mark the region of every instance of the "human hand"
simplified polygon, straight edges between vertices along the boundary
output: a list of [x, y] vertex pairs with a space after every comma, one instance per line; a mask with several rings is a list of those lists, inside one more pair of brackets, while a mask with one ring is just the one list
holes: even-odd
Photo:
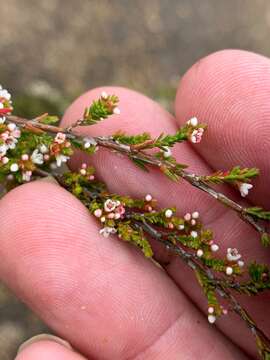
[[[249, 332], [233, 314], [222, 318], [217, 322], [218, 331], [206, 321], [206, 303], [192, 273], [177, 259], [172, 258], [165, 272], [143, 257], [138, 250], [111, 237], [102, 239], [98, 233], [99, 226], [79, 201], [55, 184], [43, 182], [36, 182], [18, 187], [1, 200], [0, 253], [1, 258], [0, 269], [1, 278], [60, 336], [68, 341], [87, 359], [245, 359], [255, 355], [254, 343]], [[214, 169], [228, 169], [235, 165], [259, 167], [262, 174], [250, 196], [250, 201], [270, 208], [270, 202], [267, 197], [269, 164], [267, 153], [269, 148], [270, 116], [269, 94], [270, 84], [270, 60], [251, 53], [236, 51], [227, 51], [213, 54], [194, 65], [182, 79], [176, 97], [176, 119], [170, 115], [157, 104], [140, 94], [121, 88], [101, 88], [90, 91], [75, 101], [67, 111], [63, 120], [64, 125], [70, 124], [80, 116], [85, 106], [103, 90], [119, 95], [121, 112], [117, 119], [113, 118], [85, 130], [95, 134], [109, 134], [121, 129], [131, 134], [148, 131], [154, 136], [162, 132], [170, 133], [192, 116], [209, 125], [202, 143], [193, 148], [190, 144], [183, 144], [173, 153], [179, 161], [190, 165], [190, 169], [200, 174], [210, 173]], [[106, 181], [112, 192], [124, 192], [138, 197], [150, 192], [164, 207], [175, 203], [181, 212], [199, 210], [205, 224], [214, 230], [215, 238], [223, 251], [230, 246], [239, 248], [245, 260], [254, 259], [264, 262], [268, 260], [266, 250], [261, 248], [257, 234], [247, 225], [239, 221], [236, 215], [202, 193], [186, 184], [170, 183], [164, 176], [153, 169], [149, 174], [145, 174], [126, 159], [101, 150], [90, 160], [96, 166], [98, 176]], [[16, 360], [49, 359], [80, 360], [82, 356], [50, 341], [41, 340], [21, 350]], [[270, 332], [270, 325], [264, 310], [269, 301], [269, 295], [242, 301], [266, 331]], [[166, 261], [167, 256], [163, 249], [157, 248], [159, 260]], [[82, 157], [78, 155], [71, 165], [81, 164]], [[226, 189], [234, 198], [239, 197], [232, 190]]]

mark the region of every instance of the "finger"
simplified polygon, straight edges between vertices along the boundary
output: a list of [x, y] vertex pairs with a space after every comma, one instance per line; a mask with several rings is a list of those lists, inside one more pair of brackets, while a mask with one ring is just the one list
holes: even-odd
[[[161, 206], [172, 206], [171, 199], [177, 203], [181, 201], [181, 211], [189, 211], [194, 204], [202, 203], [202, 212], [207, 212], [209, 221], [223, 214], [224, 210], [223, 207], [217, 206], [215, 200], [209, 199], [207, 195], [198, 190], [191, 188], [189, 184], [182, 182], [181, 186], [170, 181], [158, 170], [153, 167], [149, 173], [147, 173], [136, 166], [128, 159], [122, 156], [117, 156], [104, 149], [100, 148], [96, 155], [90, 157], [79, 152], [70, 163], [73, 168], [79, 167], [82, 161], [90, 162], [95, 166], [98, 176], [109, 184], [110, 191], [124, 193], [142, 197], [149, 192], [158, 199]], [[124, 131], [131, 135], [141, 133], [147, 131], [154, 137], [163, 133], [174, 133], [177, 129], [177, 125], [173, 116], [171, 115], [155, 102], [143, 95], [131, 90], [117, 87], [104, 87], [94, 89], [79, 97], [67, 110], [62, 121], [62, 126], [67, 126], [73, 123], [77, 119], [81, 117], [85, 107], [98, 97], [103, 90], [111, 94], [116, 94], [120, 99], [120, 104], [121, 114], [113, 116], [93, 126], [80, 128], [79, 132], [87, 135], [110, 135], [120, 130]], [[190, 166], [190, 171], [198, 173], [206, 173], [211, 170], [206, 164], [186, 142], [178, 146], [174, 154], [179, 161]], [[204, 206], [206, 198], [209, 202]]]
[[47, 359], [54, 360], [82, 360], [86, 359], [86, 358], [77, 353], [70, 349], [54, 341], [45, 340], [41, 340], [30, 344], [22, 348], [18, 353], [15, 360], [49, 360]]
[[[125, 158], [120, 158], [109, 152], [101, 149], [91, 158], [78, 155], [76, 160], [72, 163], [76, 168], [83, 160], [93, 163], [97, 170], [98, 176], [105, 180], [111, 192], [119, 192], [141, 197], [150, 192], [158, 199], [160, 206], [169, 206], [176, 205], [182, 213], [198, 210], [202, 215], [202, 219], [205, 224], [213, 229], [217, 243], [223, 251], [229, 247], [237, 247], [243, 255], [244, 261], [250, 259], [265, 262], [268, 257], [267, 252], [260, 247], [256, 232], [246, 224], [241, 222], [236, 215], [200, 191], [183, 182], [180, 184], [169, 181], [164, 175], [153, 169], [148, 173], [142, 171]], [[157, 104], [145, 96], [123, 88], [104, 88], [93, 90], [83, 95], [74, 102], [67, 111], [63, 120], [63, 125], [69, 125], [82, 116], [83, 110], [91, 101], [99, 96], [102, 90], [118, 95], [120, 99], [121, 114], [117, 117], [115, 116], [97, 125], [85, 128], [83, 133], [95, 135], [111, 134], [120, 129], [124, 130], [129, 134], [148, 131], [154, 136], [163, 133], [173, 133], [177, 128], [174, 119]], [[191, 272], [182, 268], [179, 272], [180, 265], [178, 261], [173, 261], [168, 270], [173, 278], [189, 296], [193, 298], [200, 307], [205, 311], [206, 305], [205, 300]], [[190, 166], [190, 170], [200, 174], [207, 174], [212, 170], [201, 157], [193, 150], [189, 144], [185, 143], [177, 146], [174, 154], [179, 162], [185, 163]], [[236, 326], [232, 326], [232, 322], [221, 321], [218, 325], [232, 339], [238, 339], [240, 345], [254, 352], [253, 342], [244, 326], [238, 321]], [[261, 303], [254, 304], [249, 302], [248, 306], [252, 305], [253, 313], [258, 319], [265, 323], [261, 310]], [[251, 340], [247, 346], [247, 338]]]
[[[146, 259], [135, 248], [111, 238], [103, 238], [98, 234], [99, 226], [93, 221], [88, 212], [78, 200], [55, 184], [38, 182], [22, 186], [12, 191], [1, 200], [0, 205], [1, 218], [0, 231], [1, 242], [0, 257], [5, 260], [0, 262], [0, 275], [9, 286], [50, 326], [63, 338], [68, 340], [74, 347], [87, 357], [107, 359], [122, 359], [133, 358], [152, 359], [154, 353], [156, 359], [175, 358], [181, 353], [186, 358], [195, 359], [194, 354], [200, 353], [204, 358], [210, 353], [209, 359], [230, 359], [233, 353], [242, 357], [241, 353], [212, 328], [210, 329], [200, 314], [178, 289], [162, 270]], [[195, 338], [185, 338], [187, 334], [197, 334]], [[213, 338], [217, 346], [211, 351]]]
[[260, 178], [255, 182], [255, 186], [250, 195], [250, 199], [258, 204], [268, 207], [270, 206], [270, 198], [264, 195], [268, 192], [270, 164], [267, 154], [269, 153], [270, 141], [270, 59], [250, 52], [234, 50], [227, 50], [215, 53], [201, 60], [192, 67], [181, 80], [176, 97], [175, 108], [178, 124], [183, 124], [190, 116], [197, 116], [200, 121], [208, 124], [207, 134], [201, 144], [196, 148], [200, 154], [214, 169], [229, 169], [237, 164], [243, 167], [258, 167], [261, 172]]

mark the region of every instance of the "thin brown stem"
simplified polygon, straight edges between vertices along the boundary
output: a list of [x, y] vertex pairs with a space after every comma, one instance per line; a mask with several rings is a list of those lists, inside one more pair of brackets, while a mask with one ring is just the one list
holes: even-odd
[[266, 348], [270, 350], [270, 340], [264, 332], [257, 326], [255, 322], [245, 309], [241, 305], [237, 300], [231, 293], [224, 285], [222, 279], [215, 278], [213, 274], [209, 268], [205, 268], [203, 265], [199, 264], [194, 255], [186, 251], [184, 248], [174, 244], [164, 238], [163, 234], [161, 233], [150, 224], [145, 221], [141, 222], [135, 220], [135, 227], [141, 228], [148, 234], [153, 238], [165, 245], [166, 249], [173, 253], [181, 258], [192, 270], [201, 272], [213, 284], [215, 288], [217, 293], [223, 298], [227, 300], [231, 306], [234, 312], [245, 322], [247, 326], [251, 331], [255, 338], [260, 338]]
[[[222, 193], [218, 192], [201, 179], [201, 177], [195, 174], [189, 172], [183, 169], [178, 169], [176, 165], [164, 159], [160, 159], [153, 156], [140, 149], [128, 145], [122, 144], [114, 140], [112, 137], [97, 136], [95, 137], [87, 137], [97, 143], [98, 146], [115, 151], [125, 155], [130, 158], [136, 160], [140, 160], [147, 164], [160, 168], [164, 167], [173, 171], [179, 176], [193, 186], [203, 191], [224, 205], [237, 213], [242, 220], [252, 226], [261, 235], [267, 232], [265, 227], [258, 223], [251, 215], [247, 213], [245, 207], [234, 201]], [[34, 120], [30, 120], [16, 116], [11, 115], [7, 116], [7, 120], [15, 123], [21, 127], [26, 127], [29, 125], [34, 128], [53, 134], [60, 132], [64, 132], [69, 139], [77, 139], [83, 142], [85, 137], [70, 131], [74, 128], [72, 127], [66, 128], [44, 124], [42, 122], [38, 122]]]

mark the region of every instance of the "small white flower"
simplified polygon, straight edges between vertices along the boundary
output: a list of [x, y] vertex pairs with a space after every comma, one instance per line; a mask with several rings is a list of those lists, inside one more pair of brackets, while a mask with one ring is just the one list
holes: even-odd
[[197, 255], [198, 257], [202, 257], [204, 253], [202, 249], [198, 249], [197, 251]]
[[40, 165], [44, 163], [44, 161], [42, 153], [39, 152], [39, 149], [35, 149], [32, 154], [31, 157], [32, 162], [35, 164], [36, 164]]
[[168, 147], [164, 147], [165, 150], [163, 151], [163, 155], [165, 158], [169, 158], [172, 154], [171, 149]]
[[240, 191], [242, 197], [244, 197], [248, 195], [250, 189], [251, 190], [253, 187], [253, 185], [248, 183], [240, 183], [239, 187], [239, 191]]
[[186, 213], [184, 216], [184, 218], [186, 221], [190, 221], [191, 219], [191, 214], [190, 213]]
[[171, 209], [167, 209], [165, 212], [165, 217], [167, 218], [171, 218], [173, 214], [173, 211]]
[[108, 96], [108, 94], [104, 91], [102, 91], [101, 94], [101, 98], [105, 100], [107, 100]]
[[204, 132], [204, 129], [202, 128], [197, 128], [199, 129], [195, 129], [192, 133], [190, 137], [190, 141], [193, 143], [200, 143]]
[[0, 157], [1, 157], [5, 156], [8, 149], [7, 145], [5, 144], [1, 144], [0, 147]]
[[187, 124], [192, 125], [194, 127], [196, 127], [198, 124], [198, 119], [195, 117], [191, 118], [190, 120], [188, 120]]
[[0, 103], [0, 109], [3, 109], [4, 107], [4, 105], [1, 101]]
[[41, 144], [39, 147], [40, 152], [43, 154], [44, 154], [48, 153], [49, 149], [48, 148], [45, 144]]
[[213, 314], [215, 310], [214, 307], [210, 306], [208, 309], [208, 313], [211, 314]]
[[92, 146], [96, 146], [97, 144], [97, 143], [94, 138], [85, 138], [83, 139], [84, 143], [84, 148], [86, 148], [86, 149]]
[[212, 244], [211, 247], [211, 251], [213, 252], [217, 252], [219, 250], [219, 246], [216, 244]]
[[0, 124], [1, 124], [5, 123], [6, 119], [6, 117], [0, 117]]
[[117, 206], [115, 201], [111, 199], [107, 199], [104, 204], [104, 209], [106, 212], [110, 212], [114, 210], [115, 210], [116, 206]]
[[184, 228], [184, 224], [180, 224], [178, 227], [178, 230], [183, 230]]
[[25, 161], [29, 160], [29, 155], [27, 154], [23, 154], [21, 157], [22, 160]]
[[216, 320], [216, 316], [211, 314], [209, 315], [208, 316], [208, 321], [210, 324], [214, 324]]
[[55, 137], [54, 141], [59, 144], [63, 144], [64, 143], [66, 139], [66, 135], [63, 133], [59, 132]]
[[103, 228], [99, 231], [101, 235], [102, 233], [102, 235], [107, 238], [108, 237], [112, 234], [114, 234], [118, 231], [115, 228], [111, 227], [105, 227]]
[[18, 142], [16, 138], [9, 137], [7, 141], [8, 148], [11, 149], [15, 149], [17, 142]]
[[97, 209], [94, 211], [94, 215], [99, 218], [102, 216], [102, 210], [101, 209]]
[[113, 113], [117, 115], [119, 115], [121, 112], [119, 108], [117, 107], [116, 106], [113, 110]]
[[196, 225], [196, 220], [194, 219], [191, 220], [191, 225], [194, 225], [192, 226]]
[[2, 160], [2, 162], [4, 165], [8, 163], [9, 162], [9, 158], [7, 157], [3, 157]]
[[191, 231], [190, 235], [194, 238], [197, 238], [198, 236], [198, 235], [197, 231]]
[[7, 126], [8, 130], [11, 132], [12, 132], [17, 128], [16, 124], [12, 123], [9, 123]]
[[17, 163], [13, 163], [10, 167], [10, 171], [13, 172], [17, 172], [19, 169], [19, 167]]
[[56, 154], [56, 163], [57, 167], [61, 167], [62, 163], [66, 163], [69, 159], [71, 157], [67, 156], [66, 156], [62, 154], [58, 154], [57, 156]]
[[239, 254], [238, 250], [235, 248], [231, 249], [233, 248], [228, 248], [227, 251], [227, 260], [231, 262], [236, 261], [237, 261], [241, 258], [241, 254]]
[[33, 171], [25, 171], [27, 172], [23, 172], [22, 175], [22, 180], [26, 182], [29, 182], [31, 180], [32, 172]]
[[198, 219], [199, 217], [199, 213], [200, 212], [196, 211], [192, 213], [192, 218], [194, 219]]
[[11, 94], [5, 89], [1, 89], [0, 92], [0, 98], [3, 98], [9, 101], [11, 98]]
[[233, 274], [233, 268], [228, 266], [227, 268], [226, 266], [226, 274], [229, 276]]
[[241, 260], [240, 259], [237, 263], [239, 267], [243, 267], [245, 265], [244, 261]]
[[147, 194], [145, 197], [145, 199], [148, 203], [149, 202], [152, 200], [152, 195], [151, 194]]

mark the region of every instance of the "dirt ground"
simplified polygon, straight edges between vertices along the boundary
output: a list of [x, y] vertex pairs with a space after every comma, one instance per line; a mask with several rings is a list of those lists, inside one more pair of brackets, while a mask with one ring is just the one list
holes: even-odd
[[[71, 99], [86, 89], [107, 84], [127, 86], [161, 99], [171, 96], [180, 77], [196, 60], [212, 52], [226, 48], [240, 48], [258, 52], [270, 57], [269, 35], [270, 25], [270, 2], [266, 0], [148, 0], [120, 1], [110, 0], [61, 0], [11, 0], [1, 3], [0, 47], [1, 51], [0, 64], [1, 84], [7, 87], [16, 95], [33, 91], [47, 91], [49, 96], [53, 96], [52, 88], [64, 98]], [[27, 337], [45, 330], [45, 326], [3, 286], [0, 290], [0, 360], [13, 360], [18, 345]]]

